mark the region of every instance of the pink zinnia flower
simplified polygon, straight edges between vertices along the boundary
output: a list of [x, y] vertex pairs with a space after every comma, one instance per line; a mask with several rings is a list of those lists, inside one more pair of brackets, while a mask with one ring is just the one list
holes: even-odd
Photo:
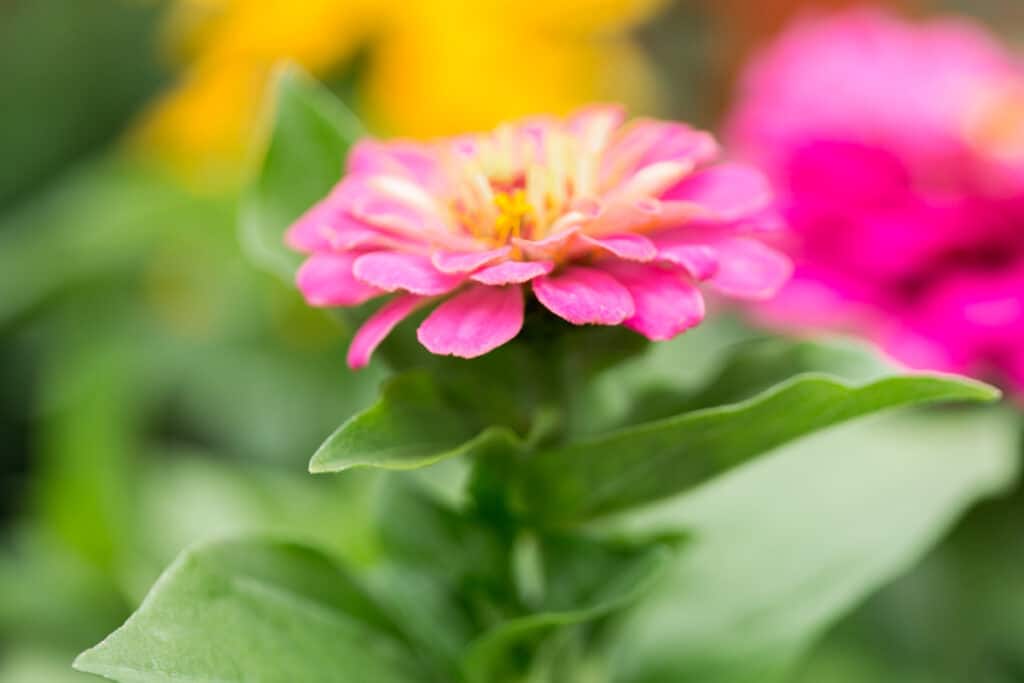
[[841, 328], [867, 335], [908, 366], [1003, 378], [1024, 389], [1024, 73], [1019, 62], [976, 25], [957, 20], [937, 20], [914, 25], [879, 11], [855, 10], [824, 17], [816, 15], [797, 22], [747, 68], [729, 128], [737, 150], [763, 166], [776, 183], [781, 209], [792, 229], [791, 253], [797, 266], [793, 278], [773, 301], [759, 309], [770, 322], [793, 328]]
[[286, 243], [310, 255], [297, 274], [298, 286], [310, 303], [319, 306], [353, 306], [379, 296], [392, 296], [356, 333], [347, 356], [351, 367], [364, 367], [374, 349], [399, 322], [423, 306], [438, 304], [418, 328], [418, 339], [430, 352], [470, 358], [481, 355], [516, 337], [524, 322], [524, 298], [529, 291], [548, 310], [573, 324], [625, 325], [653, 340], [668, 339], [700, 323], [705, 304], [696, 283], [707, 280], [718, 291], [735, 297], [760, 298], [771, 295], [789, 274], [789, 260], [751, 236], [771, 225], [769, 186], [758, 172], [738, 164], [713, 164], [719, 150], [711, 136], [681, 124], [642, 119], [625, 125], [618, 107], [593, 107], [563, 119], [537, 118], [502, 126], [493, 132], [423, 143], [363, 141], [350, 152], [347, 173], [330, 194], [291, 226]]

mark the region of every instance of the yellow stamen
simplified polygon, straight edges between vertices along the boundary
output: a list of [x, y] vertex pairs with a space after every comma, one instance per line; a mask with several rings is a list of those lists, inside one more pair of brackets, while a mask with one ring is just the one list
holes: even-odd
[[498, 215], [494, 224], [494, 238], [497, 244], [504, 244], [512, 237], [521, 237], [525, 222], [533, 215], [534, 209], [527, 200], [525, 192], [519, 188], [511, 193], [499, 192], [494, 194], [494, 204], [498, 210]]

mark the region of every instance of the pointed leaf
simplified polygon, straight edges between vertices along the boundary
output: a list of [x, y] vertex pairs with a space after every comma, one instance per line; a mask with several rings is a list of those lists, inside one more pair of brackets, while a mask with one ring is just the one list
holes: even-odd
[[386, 385], [379, 402], [345, 422], [315, 453], [310, 463], [310, 471], [315, 473], [336, 472], [356, 467], [373, 467], [396, 470], [413, 469], [429, 465], [446, 458], [465, 455], [493, 447], [516, 448], [516, 437], [510, 430], [502, 427], [490, 427], [481, 431], [477, 422], [469, 417], [469, 412], [452, 403], [429, 374], [415, 372], [398, 376]]
[[337, 565], [315, 551], [296, 545], [252, 540], [211, 544], [185, 553], [162, 575], [137, 612], [119, 629], [75, 661], [75, 668], [126, 683], [145, 683], [163, 681], [209, 682], [345, 681], [351, 683], [413, 683], [425, 680], [417, 671], [416, 661], [378, 607]]
[[286, 66], [278, 72], [274, 114], [266, 151], [253, 183], [242, 201], [240, 229], [243, 247], [254, 261], [290, 283], [302, 257], [284, 245], [284, 235], [287, 228], [303, 212], [324, 196], [341, 177], [349, 146], [366, 133], [356, 117], [332, 94], [295, 66]]
[[521, 474], [518, 495], [525, 513], [555, 524], [575, 522], [677, 494], [717, 474], [794, 439], [853, 418], [894, 407], [946, 401], [990, 402], [1001, 396], [997, 390], [982, 383], [958, 377], [929, 374], [889, 377], [862, 384], [853, 383], [821, 373], [800, 374], [750, 399], [635, 426], [540, 453], [530, 458]]

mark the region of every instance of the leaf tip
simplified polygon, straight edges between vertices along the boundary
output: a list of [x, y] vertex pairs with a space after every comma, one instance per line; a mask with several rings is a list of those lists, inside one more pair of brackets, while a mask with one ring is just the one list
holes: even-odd
[[330, 464], [327, 459], [321, 456], [321, 451], [318, 450], [312, 457], [308, 465], [308, 472], [312, 474], [320, 474], [338, 472], [348, 468], [344, 466], [339, 467], [335, 464]]
[[1001, 400], [1005, 394], [1000, 388], [983, 381], [961, 375], [948, 373], [925, 373], [939, 379], [955, 383], [960, 391], [960, 399], [972, 401], [990, 403]]
[[104, 675], [105, 667], [98, 661], [97, 656], [104, 644], [104, 641], [78, 654], [72, 662], [71, 666], [74, 670], [89, 674], [100, 675]]
[[976, 389], [981, 400], [988, 402], [995, 402], [1001, 400], [1005, 393], [999, 388], [984, 382], [972, 380], [972, 384]]

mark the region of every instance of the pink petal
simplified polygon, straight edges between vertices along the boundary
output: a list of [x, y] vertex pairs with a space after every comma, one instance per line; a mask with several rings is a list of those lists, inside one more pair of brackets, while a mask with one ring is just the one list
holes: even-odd
[[616, 198], [602, 204], [600, 212], [585, 224], [585, 231], [591, 236], [603, 236], [639, 232], [644, 231], [655, 225], [660, 209], [659, 203], [655, 200], [647, 199]]
[[626, 326], [655, 341], [669, 339], [699, 324], [704, 316], [704, 301], [698, 289], [680, 274], [657, 266], [617, 262], [609, 264], [609, 270], [628, 290], [635, 302], [635, 314], [624, 322]]
[[436, 269], [429, 258], [416, 254], [388, 251], [378, 251], [361, 255], [355, 260], [353, 270], [355, 277], [364, 282], [385, 291], [403, 290], [416, 294], [428, 296], [447, 293], [459, 285], [464, 278], [460, 275], [445, 274]]
[[340, 251], [357, 248], [382, 247], [423, 248], [421, 235], [405, 237], [386, 227], [370, 225], [352, 215], [350, 210], [366, 192], [361, 182], [348, 178], [333, 189], [330, 194], [304, 213], [286, 232], [285, 243], [293, 249], [309, 253], [319, 251]]
[[533, 291], [539, 301], [555, 314], [574, 324], [596, 324], [613, 325], [621, 323], [634, 314], [634, 305], [628, 291], [615, 278], [600, 270], [578, 266], [568, 268], [555, 276], [543, 276], [533, 281]]
[[648, 197], [657, 197], [675, 186], [691, 173], [693, 165], [689, 162], [659, 161], [642, 168], [611, 190], [611, 196], [635, 197], [639, 198]]
[[552, 225], [551, 232], [559, 232], [567, 228], [576, 227], [588, 220], [594, 219], [604, 212], [606, 203], [603, 199], [595, 197], [574, 197], [569, 204], [570, 212], [560, 218]]
[[341, 213], [335, 204], [330, 203], [329, 198], [320, 201], [300, 216], [288, 229], [285, 234], [285, 243], [294, 250], [310, 253], [317, 251], [329, 250], [331, 246], [328, 236]]
[[458, 294], [443, 303], [429, 315], [420, 326], [417, 333], [418, 339], [430, 351], [436, 354], [472, 358], [485, 354], [515, 337], [523, 326], [524, 304], [521, 288], [517, 286], [505, 287], [493, 287], [478, 285]]
[[294, 224], [286, 235], [286, 244], [296, 250], [306, 252], [329, 251], [342, 251], [372, 247], [400, 247], [413, 246], [404, 238], [367, 225], [347, 215], [339, 215], [324, 221], [321, 216], [312, 215], [312, 210]]
[[[439, 211], [423, 205], [391, 187], [381, 187], [382, 176], [368, 176], [350, 175], [344, 179], [335, 190], [349, 215], [370, 227], [396, 234], [408, 241], [425, 245], [435, 245], [452, 250], [472, 250], [478, 246], [475, 240], [457, 234], [450, 217]], [[412, 183], [398, 183], [408, 189]]]
[[581, 234], [580, 240], [620, 258], [632, 261], [645, 262], [653, 260], [658, 255], [658, 250], [652, 241], [642, 235], [632, 234], [611, 235], [599, 238]]
[[488, 285], [520, 284], [550, 273], [554, 267], [554, 263], [550, 261], [507, 261], [491, 266], [471, 275], [469, 279]]
[[597, 151], [605, 147], [616, 129], [620, 127], [625, 119], [625, 112], [622, 107], [615, 105], [593, 105], [578, 110], [567, 119], [567, 127], [581, 142], [584, 150]]
[[513, 237], [511, 241], [513, 245], [520, 248], [530, 257], [541, 259], [547, 259], [555, 256], [570, 243], [579, 232], [579, 227], [570, 227], [558, 232], [554, 232], [545, 238], [537, 240]]
[[376, 174], [381, 173], [397, 173], [407, 176], [426, 188], [431, 188], [441, 175], [439, 158], [428, 145], [404, 141], [394, 142], [383, 142], [368, 139], [357, 142], [350, 151], [347, 163], [348, 173]]
[[334, 188], [328, 196], [318, 202], [299, 217], [285, 233], [285, 243], [293, 249], [306, 252], [346, 249], [348, 243], [362, 241], [377, 234], [375, 230], [358, 221], [348, 214], [349, 193], [348, 186], [339, 185]]
[[713, 137], [706, 132], [698, 131], [683, 124], [649, 120], [638, 120], [629, 124], [617, 134], [602, 159], [601, 177], [606, 186], [618, 184], [644, 168], [665, 161], [684, 164], [690, 169], [712, 161], [718, 155], [718, 149]]
[[392, 299], [372, 315], [360, 328], [355, 335], [350, 345], [347, 356], [348, 365], [354, 369], [358, 369], [367, 365], [373, 352], [394, 328], [398, 324], [420, 307], [431, 300], [415, 295], [399, 295]]
[[381, 290], [357, 280], [353, 275], [353, 264], [355, 256], [348, 254], [327, 253], [312, 254], [302, 265], [296, 275], [297, 286], [309, 303], [314, 306], [348, 306], [357, 305], [381, 294]]
[[701, 244], [709, 245], [736, 235], [740, 230], [735, 223], [712, 221], [696, 220], [677, 226], [657, 231], [651, 236], [653, 240], [660, 249], [682, 244], [688, 245]]
[[443, 273], [465, 273], [473, 271], [508, 255], [512, 249], [508, 245], [499, 248], [484, 251], [466, 252], [460, 252], [438, 251], [434, 253], [431, 260], [434, 266]]
[[[694, 202], [678, 200], [655, 200], [656, 210], [652, 212], [654, 215], [649, 230], [666, 230], [683, 226], [688, 226], [701, 221], [717, 217], [707, 208]], [[719, 219], [718, 224], [723, 223]]]
[[793, 267], [789, 258], [780, 252], [756, 240], [747, 238], [736, 238], [715, 243], [715, 248], [718, 253], [719, 268], [712, 281], [716, 289], [729, 296], [747, 299], [766, 299], [772, 297], [790, 277]]
[[771, 188], [766, 178], [758, 171], [751, 167], [739, 164], [721, 164], [691, 175], [662, 196], [662, 200], [681, 200], [698, 204], [713, 212], [719, 220], [735, 220], [757, 212], [768, 206], [772, 198]]
[[737, 227], [748, 233], [776, 233], [784, 231], [788, 228], [788, 224], [779, 207], [774, 204], [764, 208], [748, 216], [744, 217]]
[[352, 203], [349, 210], [354, 217], [370, 225], [396, 232], [411, 238], [420, 237], [424, 242], [444, 234], [445, 227], [433, 212], [429, 212], [381, 194], [371, 194], [372, 189], [357, 196]]
[[658, 249], [658, 259], [680, 267], [691, 277], [699, 282], [714, 276], [718, 269], [718, 262], [717, 253], [713, 247], [701, 244], [675, 244]]
[[367, 188], [391, 200], [439, 223], [447, 222], [450, 218], [443, 204], [425, 189], [414, 181], [399, 175], [391, 174], [380, 174], [366, 177], [365, 182]]

